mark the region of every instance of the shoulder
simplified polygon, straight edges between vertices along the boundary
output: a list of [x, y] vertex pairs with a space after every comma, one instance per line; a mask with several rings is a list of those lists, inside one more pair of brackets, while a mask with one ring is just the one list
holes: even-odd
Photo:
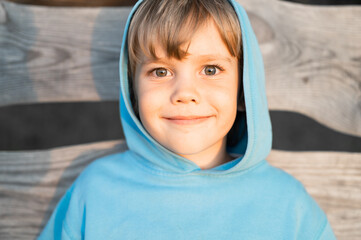
[[108, 155], [104, 156], [95, 160], [84, 169], [80, 176], [80, 177], [85, 178], [89, 177], [90, 176], [100, 174], [104, 172], [105, 171], [109, 171], [111, 172], [116, 169], [120, 168], [124, 167], [123, 166], [130, 157], [131, 159], [131, 155], [128, 150], [124, 152]]
[[272, 189], [273, 193], [281, 196], [285, 199], [292, 201], [295, 205], [299, 204], [300, 206], [305, 205], [310, 205], [308, 206], [314, 205], [315, 201], [314, 200], [307, 191], [304, 185], [297, 179], [293, 176], [282, 169], [272, 166], [267, 163], [265, 170], [262, 175], [265, 189], [266, 188]]
[[99, 207], [100, 202], [110, 197], [108, 193], [116, 192], [113, 190], [119, 188], [120, 176], [129, 169], [129, 163], [133, 158], [130, 153], [126, 152], [105, 156], [94, 161], [84, 169], [59, 202], [50, 219], [46, 227], [39, 238], [40, 239], [55, 239], [66, 238], [66, 236], [72, 236], [73, 239], [82, 239], [83, 230], [86, 213]]
[[313, 198], [307, 191], [304, 185], [300, 181], [290, 174], [279, 168], [270, 165], [267, 163], [255, 174], [257, 174], [256, 178], [261, 179], [259, 180], [260, 192], [265, 193], [264, 197], [267, 198], [267, 197], [274, 198], [281, 204], [286, 205], [292, 208], [295, 214], [307, 216], [314, 215], [321, 218], [325, 218], [325, 214]]
[[[272, 166], [268, 164], [266, 164], [263, 174], [264, 174], [263, 182], [265, 191], [274, 198], [284, 211], [288, 211], [293, 213], [289, 217], [289, 221], [295, 223], [295, 228], [299, 228], [298, 232], [304, 235], [304, 239], [319, 239], [314, 236], [320, 236], [328, 223], [326, 215], [324, 212], [313, 198], [307, 191], [303, 184], [297, 179], [283, 170]], [[303, 230], [308, 229], [308, 232]]]
[[74, 184], [74, 191], [80, 193], [85, 199], [88, 194], [93, 192], [102, 190], [106, 186], [110, 186], [117, 182], [121, 181], [130, 172], [132, 172], [132, 168], [135, 168], [134, 164], [135, 158], [134, 154], [130, 151], [125, 151], [125, 152], [108, 155], [101, 158], [97, 159], [87, 166], [81, 173], [76, 180]]
[[265, 161], [262, 165], [255, 170], [252, 177], [263, 183], [261, 185], [274, 191], [288, 192], [288, 194], [307, 194], [306, 190], [301, 182], [293, 176], [282, 169], [275, 167], [271, 165]]

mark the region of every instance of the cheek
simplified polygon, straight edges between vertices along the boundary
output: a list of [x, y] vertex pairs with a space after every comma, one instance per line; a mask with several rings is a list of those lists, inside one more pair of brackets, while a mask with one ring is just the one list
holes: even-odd
[[154, 106], [153, 100], [155, 100], [148, 94], [143, 93], [145, 92], [139, 92], [138, 95], [138, 104], [139, 112], [141, 116], [145, 114], [147, 114], [152, 111], [152, 109]]
[[159, 114], [162, 106], [162, 100], [164, 97], [161, 92], [157, 91], [154, 89], [145, 89], [140, 88], [138, 92], [138, 102], [139, 114], [143, 123], [145, 121], [150, 121]]
[[162, 101], [162, 96], [156, 92], [151, 90], [146, 91], [138, 91], [138, 104], [140, 121], [149, 134], [156, 140], [159, 141], [159, 139], [162, 135], [162, 126], [160, 122], [163, 108], [164, 101]]
[[237, 106], [237, 98], [238, 88], [237, 84], [233, 83], [228, 83], [230, 84], [224, 84], [216, 86], [212, 86], [211, 90], [209, 89], [207, 90], [208, 98], [213, 100], [212, 101], [213, 103], [221, 107], [230, 108], [232, 108], [232, 105], [236, 110]]
[[211, 104], [217, 109], [220, 119], [222, 119], [222, 124], [226, 125], [233, 124], [235, 118], [237, 113], [237, 87], [233, 86], [228, 86], [224, 88], [218, 88], [218, 91], [214, 91], [214, 92], [211, 96], [210, 94]]

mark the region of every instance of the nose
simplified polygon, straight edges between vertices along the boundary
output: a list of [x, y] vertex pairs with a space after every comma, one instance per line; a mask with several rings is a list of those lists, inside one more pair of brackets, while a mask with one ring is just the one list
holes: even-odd
[[184, 103], [182, 104], [194, 103], [198, 104], [200, 100], [199, 89], [197, 89], [196, 83], [196, 79], [188, 78], [184, 78], [179, 80], [177, 78], [174, 88], [173, 92], [171, 96], [171, 102], [174, 104], [179, 104]]

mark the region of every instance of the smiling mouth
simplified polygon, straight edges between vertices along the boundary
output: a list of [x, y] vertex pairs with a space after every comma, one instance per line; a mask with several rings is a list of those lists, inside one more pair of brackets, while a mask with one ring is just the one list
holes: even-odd
[[188, 125], [201, 123], [213, 117], [213, 115], [209, 115], [211, 116], [181, 116], [163, 117], [163, 118], [171, 122], [172, 123], [180, 125]]

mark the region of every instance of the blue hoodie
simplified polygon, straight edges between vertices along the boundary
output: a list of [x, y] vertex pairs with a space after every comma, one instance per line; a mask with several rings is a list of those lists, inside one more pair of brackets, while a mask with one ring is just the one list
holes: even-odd
[[235, 1], [230, 1], [238, 16], [241, 24], [243, 48], [243, 85], [246, 110], [246, 114], [239, 112], [240, 128], [236, 129], [243, 137], [233, 146], [227, 148], [228, 152], [240, 156], [234, 160], [208, 170], [202, 170], [193, 162], [171, 152], [154, 140], [146, 131], [132, 109], [128, 79], [127, 53], [126, 36], [131, 18], [141, 1], [135, 5], [130, 15], [125, 30], [119, 63], [121, 92], [120, 97], [121, 120], [129, 151], [104, 157], [95, 161], [84, 170], [60, 201], [48, 223], [39, 238], [44, 240], [57, 239], [75, 240], [86, 239], [102, 240], [125, 239], [208, 239], [244, 239], [248, 240], [267, 239], [302, 239], [306, 240], [321, 239], [335, 239], [334, 235], [325, 214], [305, 190], [302, 184], [294, 178], [280, 169], [270, 166], [265, 159], [271, 150], [272, 134], [265, 89], [264, 67], [258, 44], [245, 10]]

